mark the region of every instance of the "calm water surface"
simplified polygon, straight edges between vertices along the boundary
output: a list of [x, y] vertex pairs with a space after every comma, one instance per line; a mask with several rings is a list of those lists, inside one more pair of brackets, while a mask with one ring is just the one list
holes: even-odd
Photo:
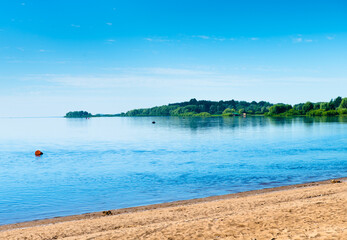
[[[82, 119], [47, 118], [0, 118], [0, 225], [30, 220], [135, 206], [238, 192], [347, 176], [347, 117], [325, 118], [271, 118], [257, 117], [211, 118], [135, 117], [133, 118], [104, 118]], [[37, 148], [44, 152], [43, 157], [35, 157], [34, 153]], [[152, 119], [158, 123], [152, 124]]]

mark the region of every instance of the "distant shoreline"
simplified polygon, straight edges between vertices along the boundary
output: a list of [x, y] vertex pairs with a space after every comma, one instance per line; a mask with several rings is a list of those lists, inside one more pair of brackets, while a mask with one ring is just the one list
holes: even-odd
[[[244, 116], [239, 115], [235, 116], [227, 116], [220, 114], [220, 115], [200, 116], [163, 116], [159, 115], [147, 116], [126, 116], [117, 114], [115, 115], [105, 115], [95, 116], [93, 115], [89, 117], [68, 117], [64, 116], [59, 118], [75, 119], [96, 118], [103, 118], [122, 117], [120, 118], [146, 117], [150, 118], [151, 117], [169, 117], [188, 118], [214, 118], [219, 117], [228, 118], [239, 117], [243, 118]], [[288, 116], [280, 115], [274, 115], [254, 114], [247, 114], [246, 117], [259, 117], [280, 118], [287, 118], [304, 117], [313, 118], [334, 117], [347, 117], [347, 114], [334, 115], [330, 116], [317, 116], [297, 115], [292, 115]]]
[[301, 103], [293, 105], [280, 103], [276, 104], [264, 101], [257, 102], [255, 101], [249, 102], [232, 100], [222, 101], [197, 100], [194, 98], [189, 101], [176, 103], [148, 108], [143, 108], [135, 109], [117, 114], [96, 114], [94, 115], [86, 111], [71, 111], [66, 113], [65, 117], [70, 118], [108, 117], [115, 116], [171, 116], [194, 117], [214, 117], [221, 116], [225, 117], [232, 116], [257, 115], [272, 116], [277, 117], [308, 116], [312, 117], [317, 116], [328, 116], [347, 115], [347, 98], [338, 97], [328, 102], [319, 102], [313, 103], [311, 102]]
[[[152, 210], [157, 209], [161, 209], [180, 206], [185, 206], [200, 203], [231, 199], [235, 199], [240, 198], [282, 191], [287, 191], [295, 189], [307, 188], [315, 186], [325, 185], [332, 184], [332, 179], [320, 181], [299, 184], [289, 185], [271, 188], [266, 188], [258, 190], [254, 190], [236, 193], [199, 198], [186, 200], [182, 200], [171, 202], [141, 206], [125, 208], [111, 210], [112, 216], [131, 213], [135, 213], [139, 212]], [[34, 227], [51, 224], [82, 220], [93, 219], [101, 218], [106, 217], [102, 211], [100, 212], [96, 212], [74, 215], [66, 216], [37, 220], [22, 222], [11, 224], [0, 225], [0, 232], [17, 229]], [[347, 182], [347, 177], [342, 177], [344, 178], [333, 179], [334, 180], [342, 182]], [[106, 208], [105, 211], [109, 211]]]

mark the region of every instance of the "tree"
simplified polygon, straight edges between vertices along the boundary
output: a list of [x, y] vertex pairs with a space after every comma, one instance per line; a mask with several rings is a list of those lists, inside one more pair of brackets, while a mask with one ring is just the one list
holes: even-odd
[[313, 109], [316, 110], [320, 109], [320, 103], [315, 103]]
[[313, 103], [309, 102], [307, 102], [303, 105], [302, 109], [304, 112], [305, 113], [306, 113], [314, 108], [314, 107]]
[[215, 114], [217, 110], [217, 107], [215, 105], [211, 105], [209, 111], [210, 114]]
[[339, 106], [340, 109], [345, 108], [347, 108], [347, 98], [343, 98]]
[[89, 113], [85, 111], [72, 111], [74, 112], [69, 112], [64, 116], [67, 118], [87, 118], [92, 117], [92, 114]]
[[268, 108], [266, 107], [262, 107], [261, 109], [261, 113], [263, 113], [268, 112]]
[[322, 102], [320, 105], [320, 109], [325, 110], [329, 110], [329, 106], [328, 102]]
[[228, 114], [232, 114], [233, 113], [231, 109], [230, 108], [226, 108], [223, 112], [222, 114], [224, 115]]
[[189, 103], [189, 104], [193, 105], [197, 104], [198, 101], [194, 98], [190, 100]]
[[340, 97], [338, 97], [333, 101], [334, 107], [335, 109], [339, 107], [342, 101], [342, 97], [338, 96]]
[[269, 115], [277, 115], [285, 112], [293, 108], [292, 107], [291, 105], [281, 104], [277, 104], [275, 105], [271, 107], [270, 107], [269, 111]]
[[295, 104], [294, 107], [295, 110], [302, 110], [302, 108], [304, 104], [302, 103], [298, 103], [300, 104]]

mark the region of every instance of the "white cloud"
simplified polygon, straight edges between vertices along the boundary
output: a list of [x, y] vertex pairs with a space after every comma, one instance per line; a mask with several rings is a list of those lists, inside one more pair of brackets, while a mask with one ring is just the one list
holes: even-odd
[[199, 35], [197, 36], [193, 36], [195, 37], [203, 39], [210, 39], [210, 37], [205, 35]]
[[259, 66], [261, 67], [256, 67], [254, 70], [262, 72], [289, 72], [293, 71], [293, 70], [286, 68], [277, 68], [265, 66]]
[[251, 38], [250, 39], [250, 40], [255, 41], [259, 40], [259, 38], [253, 37]]
[[[191, 37], [198, 38], [206, 40], [211, 40], [220, 41], [224, 41], [228, 39], [224, 37], [206, 36], [208, 35], [195, 35]], [[232, 38], [230, 39], [228, 40], [235, 40]]]
[[185, 69], [167, 68], [139, 68], [138, 70], [142, 71], [146, 73], [158, 75], [190, 75], [188, 76], [197, 75], [206, 75], [213, 74], [212, 72], [196, 70], [192, 69]]
[[144, 40], [151, 42], [171, 42], [174, 40], [170, 40], [165, 38], [144, 38]]
[[303, 34], [299, 34], [295, 37], [292, 37], [292, 42], [295, 43], [304, 43], [302, 42], [309, 43], [314, 42], [315, 40], [310, 38], [306, 38], [301, 35]]
[[202, 75], [207, 75], [214, 74], [214, 72], [203, 70], [197, 69], [193, 69], [173, 68], [159, 68], [161, 67], [155, 68], [156, 67], [148, 68], [120, 68], [116, 67], [114, 68], [102, 68], [102, 70], [109, 71], [115, 71], [119, 73], [125, 74], [148, 75], [164, 75], [171, 76], [169, 75], [175, 76], [180, 75], [184, 75], [188, 76], [197, 75], [201, 76]]
[[293, 42], [295, 43], [299, 43], [303, 41], [304, 40], [300, 37], [296, 38], [293, 38]]
[[221, 41], [225, 41], [227, 39], [223, 38], [213, 38], [214, 40]]
[[[133, 88], [140, 89], [140, 88], [149, 90], [173, 88], [181, 89], [183, 85], [187, 89], [220, 89], [236, 87], [248, 88], [252, 88], [257, 85], [268, 86], [285, 86], [293, 84], [300, 85], [304, 85], [311, 84], [315, 82], [324, 84], [331, 81], [339, 82], [346, 79], [329, 79], [318, 77], [293, 76], [289, 77], [268, 76], [264, 76], [257, 74], [237, 75], [230, 73], [225, 73], [206, 71], [198, 69], [160, 68], [115, 68], [107, 70], [117, 71], [109, 74], [87, 75], [42, 74], [32, 75], [28, 75], [20, 80], [27, 81], [41, 81], [46, 83], [41, 85], [46, 87], [48, 83], [52, 89], [87, 91], [120, 91], [120, 89], [125, 89], [130, 92]], [[276, 69], [257, 69], [263, 71], [284, 71]]]
[[326, 38], [329, 40], [334, 40], [335, 38], [335, 36], [327, 36]]
[[107, 21], [106, 25], [112, 26], [112, 23], [108, 22]]
[[111, 69], [103, 69], [106, 70], [118, 71], [110, 74], [88, 75], [75, 75], [53, 74], [40, 74], [28, 75], [21, 80], [26, 81], [42, 81], [58, 88], [66, 88], [93, 89], [106, 90], [124, 88], [130, 89], [136, 86], [150, 89], [165, 88], [170, 88], [177, 85], [178, 89], [182, 86], [188, 86], [201, 87], [208, 86], [210, 87], [230, 85], [244, 85], [249, 83], [236, 76], [220, 74], [216, 72], [205, 71], [198, 69], [160, 68], [115, 68]]
[[27, 75], [19, 80], [31, 82], [41, 82], [44, 87], [50, 86], [51, 89], [58, 91], [75, 91], [80, 92], [93, 91], [97, 91], [101, 93], [112, 92], [118, 92], [123, 90], [130, 93], [134, 89], [146, 89], [149, 91], [156, 91], [159, 89], [180, 89], [184, 86], [185, 92], [188, 88], [194, 90], [201, 89], [207, 90], [209, 88], [217, 90], [226, 88], [232, 89], [235, 87], [255, 89], [254, 86], [262, 86], [273, 87], [288, 86], [292, 84], [299, 86], [306, 86], [315, 82], [322, 84], [326, 84], [330, 82], [344, 82], [346, 79], [337, 78], [315, 77], [304, 69], [297, 69], [277, 68], [270, 66], [261, 66], [254, 68], [250, 68], [232, 69], [232, 68], [216, 70], [208, 67], [198, 66], [199, 67], [183, 68], [158, 67], [118, 68], [120, 67], [109, 68], [101, 68], [100, 74], [85, 75], [63, 74], [37, 74]]
[[71, 24], [71, 27], [80, 28], [80, 25]]

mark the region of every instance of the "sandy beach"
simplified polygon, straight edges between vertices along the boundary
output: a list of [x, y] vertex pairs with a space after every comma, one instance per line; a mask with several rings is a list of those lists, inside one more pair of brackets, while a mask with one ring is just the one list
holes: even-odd
[[124, 209], [110, 211], [113, 215], [106, 215], [101, 212], [42, 220], [9, 225], [0, 226], [0, 239], [150, 239], [246, 239], [250, 240], [261, 239], [347, 239], [347, 179], [343, 178], [337, 183], [327, 181], [260, 190], [220, 196]]

